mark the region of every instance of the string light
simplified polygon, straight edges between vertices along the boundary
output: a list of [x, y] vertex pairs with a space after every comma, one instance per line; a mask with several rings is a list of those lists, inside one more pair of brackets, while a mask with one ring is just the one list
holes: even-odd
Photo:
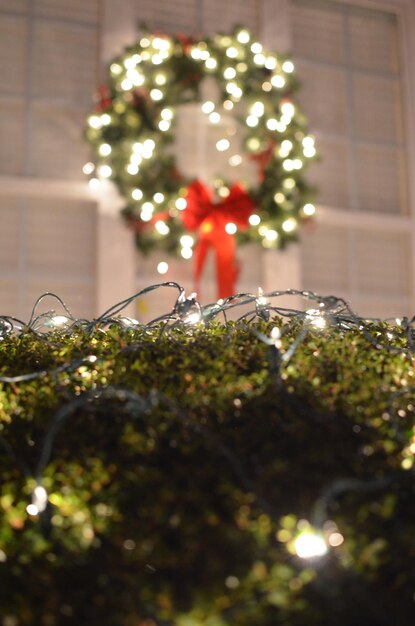
[[294, 546], [297, 556], [303, 559], [309, 559], [321, 557], [327, 554], [328, 550], [327, 545], [323, 536], [320, 532], [313, 530], [311, 527], [303, 531], [298, 534], [294, 541]]
[[260, 216], [256, 214], [251, 214], [248, 220], [251, 225], [253, 226], [257, 226], [260, 224], [261, 220]]
[[162, 275], [166, 274], [168, 272], [169, 266], [167, 262], [161, 261], [163, 262], [159, 262], [157, 266], [157, 272]]

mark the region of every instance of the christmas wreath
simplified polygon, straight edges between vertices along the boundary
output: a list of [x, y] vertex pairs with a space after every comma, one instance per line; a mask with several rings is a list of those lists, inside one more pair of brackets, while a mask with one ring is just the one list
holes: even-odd
[[[236, 274], [234, 259], [235, 237], [238, 243], [257, 241], [265, 248], [280, 247], [297, 238], [298, 224], [314, 214], [313, 191], [304, 178], [304, 168], [316, 155], [313, 136], [308, 135], [306, 119], [292, 99], [297, 83], [292, 62], [286, 57], [268, 52], [246, 29], [238, 28], [231, 34], [199, 39], [155, 33], [147, 34], [109, 64], [108, 84], [100, 88], [99, 101], [93, 114], [89, 115], [86, 136], [96, 152], [96, 164], [87, 163], [83, 171], [91, 177], [90, 185], [99, 185], [99, 178], [112, 178], [125, 200], [124, 215], [135, 228], [137, 245], [144, 252], [156, 248], [190, 259], [195, 249], [195, 276], [199, 279], [208, 248], [213, 247], [217, 252], [220, 296], [231, 294]], [[232, 119], [234, 126], [215, 142], [218, 157], [226, 152], [227, 164], [225, 170], [234, 174], [233, 183], [220, 171], [208, 184], [180, 170], [173, 148], [178, 110], [188, 103], [198, 103], [209, 125], [218, 129], [223, 118]], [[235, 179], [235, 174], [244, 160], [256, 168], [255, 182]], [[213, 97], [206, 98], [206, 85], [216, 90]], [[232, 137], [236, 134], [240, 143], [239, 149], [235, 151]]]

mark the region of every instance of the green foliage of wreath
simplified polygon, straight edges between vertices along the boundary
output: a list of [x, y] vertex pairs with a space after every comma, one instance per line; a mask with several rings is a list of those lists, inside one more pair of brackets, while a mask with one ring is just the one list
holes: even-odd
[[[238, 28], [230, 35], [217, 35], [203, 40], [154, 33], [146, 35], [110, 63], [108, 71], [108, 85], [101, 87], [99, 102], [94, 113], [89, 116], [86, 135], [96, 154], [96, 164], [86, 164], [84, 171], [91, 176], [93, 186], [101, 177], [112, 179], [125, 199], [124, 216], [134, 224], [139, 248], [144, 251], [155, 247], [171, 252], [184, 252], [179, 239], [187, 232], [180, 215], [186, 206], [186, 192], [191, 180], [185, 172], [178, 171], [175, 157], [170, 147], [174, 141], [177, 107], [190, 102], [200, 102], [203, 110], [213, 124], [223, 111], [233, 116], [241, 129], [244, 154], [257, 162], [259, 173], [257, 184], [246, 189], [255, 204], [255, 212], [245, 230], [236, 232], [238, 243], [256, 241], [267, 247], [282, 247], [289, 241], [297, 238], [299, 224], [314, 214], [314, 190], [304, 178], [304, 169], [316, 156], [313, 137], [308, 135], [306, 118], [292, 98], [298, 84], [294, 74], [294, 65], [287, 57], [268, 52], [246, 29]], [[213, 77], [218, 88], [218, 102], [203, 101], [201, 87], [206, 77]], [[212, 182], [218, 202], [229, 193], [229, 183], [220, 176]]]

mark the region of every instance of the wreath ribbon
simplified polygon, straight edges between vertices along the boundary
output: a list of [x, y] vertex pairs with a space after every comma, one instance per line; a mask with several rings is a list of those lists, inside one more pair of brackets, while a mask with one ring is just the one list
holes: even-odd
[[186, 196], [187, 206], [181, 215], [184, 224], [188, 230], [198, 231], [198, 240], [195, 247], [194, 270], [195, 288], [199, 291], [200, 278], [210, 248], [214, 249], [216, 261], [216, 274], [219, 299], [235, 294], [235, 288], [238, 272], [238, 268], [235, 258], [235, 236], [226, 231], [226, 225], [231, 222], [241, 229], [247, 228], [249, 224], [248, 220], [254, 209], [254, 203], [240, 184], [235, 184], [230, 187], [228, 196], [217, 203], [213, 199], [210, 189], [200, 181], [196, 180], [188, 187]]

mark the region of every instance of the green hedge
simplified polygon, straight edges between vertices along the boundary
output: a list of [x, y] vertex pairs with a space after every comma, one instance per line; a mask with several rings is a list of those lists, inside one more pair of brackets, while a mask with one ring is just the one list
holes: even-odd
[[[54, 332], [42, 337], [30, 331], [0, 340], [0, 376], [11, 378], [36, 371], [36, 379], [0, 383], [0, 613], [2, 626], [311, 626], [396, 625], [413, 626], [415, 607], [415, 519], [413, 470], [415, 401], [414, 360], [402, 329], [382, 323], [366, 323], [363, 328], [310, 329], [291, 359], [279, 368], [277, 351], [260, 340], [259, 331], [268, 337], [275, 322], [213, 324], [201, 328], [127, 329], [115, 325], [89, 333], [76, 327], [70, 334]], [[323, 503], [326, 541], [336, 532], [339, 545], [320, 558], [302, 559], [295, 554], [293, 541], [307, 520], [314, 524]], [[26, 512], [37, 479], [48, 491], [47, 509], [35, 516]], [[285, 326], [281, 355], [302, 331], [302, 322], [296, 319]]]

